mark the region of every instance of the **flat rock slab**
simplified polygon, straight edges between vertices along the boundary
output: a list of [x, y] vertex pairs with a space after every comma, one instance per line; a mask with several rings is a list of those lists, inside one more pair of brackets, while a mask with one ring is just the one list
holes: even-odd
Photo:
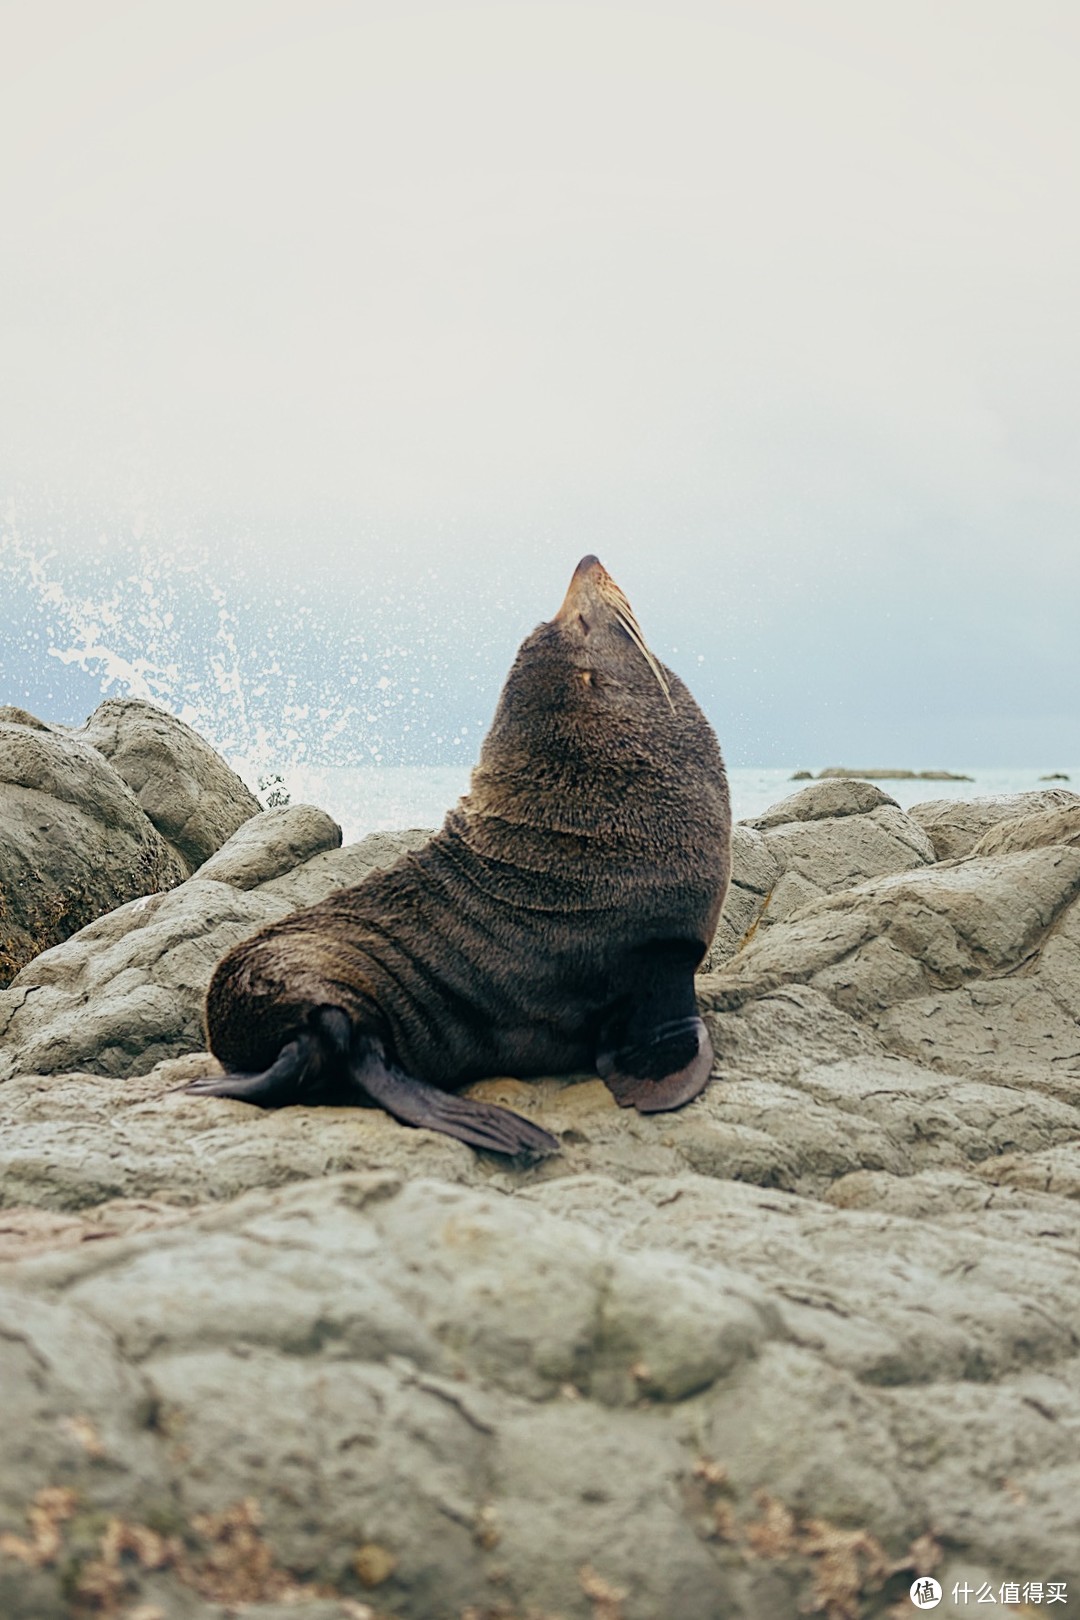
[[[1028, 1242], [905, 1216], [836, 1207], [709, 1177], [648, 1177], [616, 1197], [595, 1173], [527, 1181], [509, 1193], [375, 1171], [258, 1191], [152, 1231], [61, 1249], [0, 1268], [10, 1418], [0, 1436], [0, 1518], [9, 1536], [0, 1566], [0, 1601], [13, 1620], [51, 1620], [108, 1557], [107, 1518], [122, 1524], [135, 1554], [115, 1572], [126, 1600], [164, 1593], [170, 1614], [215, 1591], [213, 1550], [230, 1518], [263, 1548], [260, 1590], [363, 1598], [365, 1567], [389, 1613], [425, 1620], [462, 1616], [496, 1586], [515, 1613], [591, 1617], [598, 1582], [620, 1590], [626, 1620], [795, 1613], [824, 1572], [806, 1527], [874, 1549], [848, 1595], [869, 1603], [892, 1565], [909, 1581], [913, 1546], [951, 1541], [988, 1569], [1016, 1555], [1068, 1582], [1080, 1578], [1066, 1482], [1080, 1441], [1080, 1257], [1055, 1249], [1033, 1259]], [[71, 1512], [57, 1524], [58, 1555], [34, 1566], [28, 1509], [69, 1491]], [[988, 1433], [1010, 1448], [1009, 1489], [985, 1445]], [[767, 1557], [754, 1555], [769, 1518], [786, 1527]]]

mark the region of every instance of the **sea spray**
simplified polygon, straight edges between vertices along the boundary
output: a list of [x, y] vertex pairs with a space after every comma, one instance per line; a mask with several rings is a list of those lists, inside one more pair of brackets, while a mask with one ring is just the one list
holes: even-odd
[[70, 523], [22, 522], [10, 506], [0, 530], [0, 599], [5, 603], [0, 700], [34, 706], [34, 698], [49, 684], [47, 720], [80, 721], [101, 697], [143, 697], [184, 718], [251, 780], [288, 766], [435, 765], [473, 757], [488, 708], [484, 651], [472, 646], [475, 634], [433, 570], [429, 579], [394, 580], [384, 574], [330, 593], [321, 581], [275, 582], [253, 547], [168, 546], [142, 531], [117, 537], [95, 530], [92, 538], [73, 544]]

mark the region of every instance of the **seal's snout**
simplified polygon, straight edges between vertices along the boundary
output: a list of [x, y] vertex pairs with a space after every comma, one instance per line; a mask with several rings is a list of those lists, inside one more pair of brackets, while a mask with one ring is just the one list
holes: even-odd
[[608, 577], [596, 554], [588, 554], [578, 563], [572, 579], [577, 580], [579, 576], [594, 575]]
[[587, 634], [590, 613], [595, 611], [601, 601], [626, 603], [622, 593], [595, 555], [589, 554], [581, 559], [574, 572], [564, 601], [555, 617], [555, 621], [566, 624], [580, 617]]

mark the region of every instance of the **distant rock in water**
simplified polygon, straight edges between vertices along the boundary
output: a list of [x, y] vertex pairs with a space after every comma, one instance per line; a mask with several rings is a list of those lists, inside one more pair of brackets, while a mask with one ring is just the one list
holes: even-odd
[[845, 778], [856, 779], [885, 780], [974, 781], [970, 775], [940, 770], [927, 770], [917, 771], [901, 768], [855, 769], [843, 767], [827, 767], [818, 772], [818, 780]]
[[1041, 775], [1039, 781], [1062, 781], [1069, 782], [1070, 776], [1066, 773], [1058, 772]]
[[809, 770], [800, 770], [793, 773], [789, 780], [796, 781], [813, 780], [813, 775]]

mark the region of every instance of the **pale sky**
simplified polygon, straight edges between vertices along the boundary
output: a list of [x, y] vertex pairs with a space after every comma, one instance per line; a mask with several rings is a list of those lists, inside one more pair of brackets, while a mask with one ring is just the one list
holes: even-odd
[[514, 645], [557, 606], [578, 556], [596, 550], [627, 592], [650, 641], [699, 694], [732, 763], [1046, 764], [1080, 761], [1079, 217], [1080, 7], [1041, 0], [760, 0], [649, 4], [200, 1], [16, 0], [0, 7], [0, 561], [19, 619], [5, 628], [2, 700], [79, 705], [91, 688], [27, 629], [25, 603], [122, 598], [139, 572], [168, 585], [146, 627], [148, 660], [168, 663], [178, 705], [206, 653], [174, 633], [185, 604], [268, 620], [300, 698], [319, 670], [314, 711], [334, 709], [333, 683], [365, 654], [379, 669], [382, 735], [407, 708], [419, 733], [457, 732], [485, 720]]

